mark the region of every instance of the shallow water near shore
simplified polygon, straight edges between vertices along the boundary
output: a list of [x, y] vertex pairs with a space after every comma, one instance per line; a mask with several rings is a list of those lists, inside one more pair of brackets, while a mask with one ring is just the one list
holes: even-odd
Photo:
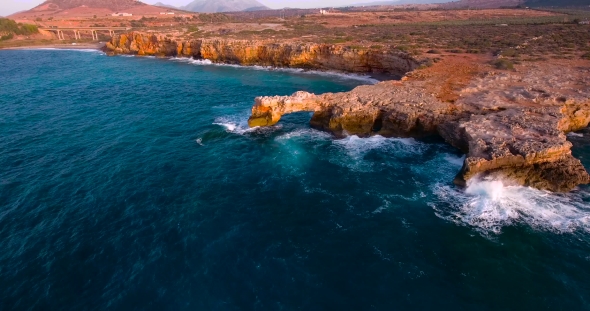
[[[288, 114], [275, 127], [248, 129], [247, 118], [256, 95], [287, 95], [299, 90], [317, 93], [347, 91], [366, 81], [347, 77], [198, 64], [164, 59], [109, 57], [97, 51], [36, 50], [32, 51], [0, 51], [0, 254], [0, 310], [369, 310], [484, 310], [513, 309], [585, 310], [590, 308], [590, 192], [586, 185], [571, 193], [558, 195], [521, 187], [504, 187], [500, 181], [474, 182], [465, 190], [451, 184], [464, 156], [442, 141], [376, 137], [364, 139], [353, 136], [338, 140], [308, 127], [309, 113]], [[590, 131], [569, 135], [575, 154], [590, 169]]]

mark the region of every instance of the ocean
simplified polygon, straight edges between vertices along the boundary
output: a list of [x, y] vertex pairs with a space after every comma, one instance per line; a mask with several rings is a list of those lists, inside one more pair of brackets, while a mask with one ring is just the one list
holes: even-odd
[[[0, 310], [590, 310], [590, 187], [583, 186], [569, 194], [553, 194], [523, 187], [506, 187], [500, 182], [475, 181], [465, 190], [451, 184], [464, 156], [438, 138], [418, 139], [350, 136], [340, 140], [309, 127], [310, 112], [287, 115], [274, 127], [249, 129], [246, 124], [256, 95], [288, 95], [299, 90], [317, 93], [346, 91], [374, 81], [365, 77], [250, 67], [223, 66], [197, 61], [132, 57], [110, 57], [92, 50], [25, 50], [0, 52]], [[570, 135], [575, 154], [590, 169], [590, 130]]]

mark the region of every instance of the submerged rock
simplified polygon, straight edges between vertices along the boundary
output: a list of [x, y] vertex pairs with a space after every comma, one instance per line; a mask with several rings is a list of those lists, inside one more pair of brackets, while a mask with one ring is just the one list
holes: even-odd
[[566, 139], [566, 133], [584, 128], [590, 123], [590, 77], [586, 74], [587, 70], [555, 66], [548, 67], [530, 66], [521, 73], [513, 72], [490, 74], [477, 78], [459, 92], [458, 100], [450, 102], [440, 100], [426, 89], [427, 81], [384, 82], [371, 86], [360, 86], [349, 92], [316, 95], [299, 91], [292, 96], [257, 97], [249, 122], [250, 126], [267, 126], [277, 123], [283, 114], [301, 111], [314, 111], [310, 122], [312, 127], [330, 132], [337, 136], [353, 135], [366, 136], [374, 135], [412, 137], [428, 135], [439, 135], [452, 145], [466, 153], [463, 167], [455, 181], [459, 185], [476, 176], [501, 178], [513, 183], [558, 192], [570, 191], [578, 185], [590, 183], [590, 177], [580, 161], [571, 155], [572, 144]]

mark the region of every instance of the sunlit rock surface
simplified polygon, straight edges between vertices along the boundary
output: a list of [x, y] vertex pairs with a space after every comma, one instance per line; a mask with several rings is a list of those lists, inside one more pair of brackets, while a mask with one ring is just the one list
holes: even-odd
[[461, 184], [476, 176], [489, 176], [502, 178], [514, 183], [554, 191], [570, 191], [578, 185], [590, 183], [590, 177], [579, 160], [574, 158], [571, 153], [572, 144], [567, 140], [565, 134], [586, 127], [590, 121], [590, 77], [588, 68], [572, 68], [530, 65], [519, 72], [494, 72], [475, 79], [466, 87], [460, 91], [459, 99], [454, 102], [444, 102], [428, 92], [426, 86], [430, 81], [390, 81], [371, 86], [360, 86], [349, 92], [317, 95], [301, 92], [296, 93], [292, 96], [257, 98], [250, 119], [250, 126], [267, 126], [277, 123], [283, 114], [299, 111], [314, 111], [310, 126], [330, 132], [338, 136], [351, 135], [368, 136], [377, 134], [385, 136], [408, 136], [415, 137], [436, 134], [467, 154], [463, 167], [455, 182]]

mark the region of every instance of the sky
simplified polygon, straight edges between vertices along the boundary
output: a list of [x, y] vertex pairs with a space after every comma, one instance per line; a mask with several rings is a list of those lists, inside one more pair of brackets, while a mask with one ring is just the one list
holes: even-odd
[[[314, 0], [257, 0], [270, 8], [277, 9], [286, 7], [301, 8], [328, 7], [331, 6], [342, 6], [354, 3], [373, 2], [376, 0], [320, 0], [322, 1]], [[0, 0], [0, 16], [6, 16], [16, 12], [30, 9], [46, 0]], [[151, 4], [155, 4], [156, 2], [160, 2], [172, 5], [179, 6], [185, 5], [193, 1], [191, 0], [144, 0], [144, 2]]]

